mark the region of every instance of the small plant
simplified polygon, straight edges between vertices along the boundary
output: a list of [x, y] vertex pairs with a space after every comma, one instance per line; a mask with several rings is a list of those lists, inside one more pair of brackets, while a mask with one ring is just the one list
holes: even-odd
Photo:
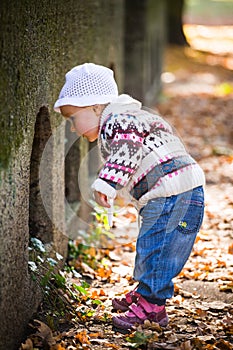
[[[43, 295], [43, 301], [42, 305], [43, 311], [46, 315], [47, 321], [50, 326], [55, 324], [55, 319], [59, 319], [68, 315], [75, 318], [76, 314], [75, 310], [78, 302], [79, 304], [84, 296], [86, 297], [89, 286], [90, 285], [80, 279], [81, 275], [76, 272], [72, 266], [64, 265], [63, 270], [59, 269], [59, 262], [64, 258], [59, 254], [55, 252], [55, 258], [51, 258], [44, 244], [38, 239], [33, 237], [30, 241], [28, 266], [33, 280], [38, 284]], [[79, 282], [80, 284], [74, 283], [74, 280]]]
[[55, 252], [55, 258], [51, 258], [48, 251], [46, 250], [45, 245], [37, 238], [33, 237], [30, 239], [29, 252], [29, 259], [28, 263], [29, 269], [31, 273], [32, 278], [39, 283], [41, 287], [48, 287], [49, 281], [52, 279], [58, 284], [60, 288], [64, 287], [64, 277], [60, 275], [58, 268], [57, 269], [58, 264], [63, 258], [59, 253]]
[[107, 209], [100, 206], [91, 201], [90, 202], [93, 207], [94, 207], [94, 211], [92, 213], [93, 217], [93, 221], [90, 225], [89, 230], [88, 229], [84, 238], [85, 240], [85, 244], [89, 245], [93, 245], [100, 247], [104, 247], [106, 243], [106, 241], [110, 239], [110, 240], [114, 238], [114, 234], [110, 231], [110, 227], [108, 223]]
[[33, 280], [39, 285], [43, 295], [43, 304], [42, 302], [43, 311], [46, 315], [48, 324], [55, 326], [55, 319], [59, 319], [68, 315], [74, 319], [78, 316], [80, 321], [84, 321], [86, 317], [91, 317], [95, 312], [96, 307], [101, 304], [101, 301], [89, 295], [89, 284], [82, 279], [82, 275], [75, 269], [82, 271], [82, 265], [86, 263], [95, 273], [104, 278], [109, 278], [111, 271], [108, 266], [106, 256], [106, 250], [98, 247], [109, 239], [113, 238], [113, 234], [109, 230], [106, 213], [102, 208], [96, 206], [94, 214], [94, 220], [91, 224], [87, 232], [81, 231], [79, 240], [73, 241], [69, 241], [69, 249], [67, 263], [60, 269], [63, 258], [60, 254], [55, 252], [51, 258], [51, 247], [47, 248], [38, 238], [31, 237], [30, 241], [28, 266]]
[[75, 240], [70, 240], [69, 243], [68, 262], [69, 266], [74, 266], [75, 268], [82, 269], [82, 264], [84, 263], [91, 267], [95, 271], [101, 268], [106, 267], [104, 263], [106, 259], [108, 250], [112, 248], [112, 239], [114, 238], [114, 234], [109, 230], [110, 228], [108, 224], [107, 215], [107, 210], [93, 203], [94, 211], [92, 214], [94, 218], [87, 231], [79, 231], [79, 237]]

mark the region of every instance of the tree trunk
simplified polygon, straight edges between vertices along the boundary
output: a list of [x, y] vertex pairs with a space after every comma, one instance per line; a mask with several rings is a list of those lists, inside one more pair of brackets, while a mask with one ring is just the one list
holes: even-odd
[[168, 43], [183, 46], [189, 45], [184, 34], [183, 29], [183, 23], [182, 18], [184, 7], [184, 0], [167, 0], [167, 24], [168, 30], [167, 28]]

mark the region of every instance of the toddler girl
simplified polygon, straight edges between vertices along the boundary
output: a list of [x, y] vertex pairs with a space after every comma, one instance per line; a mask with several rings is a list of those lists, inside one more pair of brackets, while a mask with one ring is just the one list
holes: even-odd
[[179, 274], [190, 255], [195, 239], [203, 220], [204, 204], [203, 186], [205, 182], [204, 173], [198, 164], [187, 152], [184, 146], [171, 127], [164, 119], [152, 112], [144, 110], [140, 102], [125, 94], [118, 96], [118, 89], [112, 72], [109, 68], [91, 63], [85, 63], [74, 68], [66, 74], [66, 80], [54, 107], [55, 111], [60, 112], [66, 118], [72, 120], [74, 132], [85, 137], [91, 142], [97, 139], [99, 148], [104, 164], [98, 176], [92, 186], [96, 202], [101, 206], [109, 208], [111, 200], [115, 198], [118, 192], [128, 193], [139, 213], [142, 222], [136, 245], [136, 253], [134, 273], [134, 279], [139, 282], [137, 288], [120, 299], [116, 298], [112, 302], [114, 308], [125, 312], [113, 317], [113, 323], [116, 327], [128, 330], [139, 324], [143, 324], [146, 319], [159, 323], [162, 327], [168, 324], [168, 318], [165, 307], [166, 299], [173, 297], [173, 278]]

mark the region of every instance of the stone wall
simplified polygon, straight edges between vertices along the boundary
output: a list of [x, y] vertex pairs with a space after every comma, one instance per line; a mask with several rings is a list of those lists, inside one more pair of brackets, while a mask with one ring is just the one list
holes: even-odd
[[[1, 48], [0, 71], [0, 104], [1, 108], [0, 123], [0, 189], [1, 193], [0, 202], [0, 317], [0, 350], [15, 350], [21, 339], [26, 325], [38, 305], [38, 292], [28, 272], [28, 249], [29, 233], [39, 238], [46, 244], [52, 244], [55, 250], [65, 256], [67, 247], [67, 238], [65, 234], [64, 205], [64, 159], [65, 129], [58, 114], [53, 112], [52, 107], [64, 82], [64, 75], [73, 66], [88, 61], [92, 61], [109, 66], [114, 64], [117, 68], [116, 73], [119, 85], [122, 79], [122, 37], [123, 1], [91, 0], [87, 1], [69, 0], [64, 1], [2, 0], [0, 7], [0, 44]], [[41, 198], [39, 183], [39, 172], [44, 149], [48, 140], [50, 140], [49, 160], [45, 161], [41, 176], [46, 184], [44, 194]]]
[[[93, 62], [105, 65], [114, 69], [117, 82], [122, 93], [126, 86], [134, 97], [144, 99], [147, 91], [152, 91], [153, 99], [157, 93], [154, 83], [158, 79], [161, 69], [161, 55], [156, 50], [156, 40], [154, 43], [153, 34], [162, 41], [162, 28], [157, 34], [158, 24], [153, 23], [153, 15], [158, 22], [160, 17], [153, 4], [164, 2], [147, 0], [141, 11], [143, 19], [143, 35], [139, 38], [135, 36], [128, 37], [128, 28], [125, 14], [128, 10], [127, 4], [131, 3], [130, 17], [137, 15], [139, 3], [129, 0], [85, 0], [61, 0], [57, 1], [45, 0], [1, 0], [0, 9], [0, 45], [1, 49], [0, 64], [0, 192], [0, 323], [0, 350], [16, 350], [29, 320], [38, 305], [40, 294], [28, 271], [28, 244], [30, 235], [37, 237], [65, 257], [67, 249], [67, 230], [65, 222], [65, 213], [64, 194], [66, 189], [68, 201], [81, 201], [79, 183], [74, 181], [73, 177], [82, 159], [88, 157], [89, 145], [85, 140], [75, 142], [73, 154], [67, 156], [65, 165], [65, 155], [67, 151], [65, 125], [60, 116], [51, 110], [64, 81], [64, 74], [74, 66], [86, 62]], [[87, 184], [90, 163], [86, 162], [82, 168], [81, 180], [85, 188]], [[144, 39], [150, 47], [145, 51], [151, 55], [150, 60], [147, 53], [138, 60], [138, 51], [134, 51], [139, 45], [140, 51], [144, 50]], [[126, 60], [124, 59], [129, 53], [124, 43], [136, 45]], [[147, 67], [147, 73], [142, 76], [135, 77], [142, 67]], [[135, 87], [142, 84], [143, 88], [138, 93]], [[151, 97], [144, 100], [151, 102]], [[154, 11], [148, 10], [151, 5]], [[130, 69], [130, 59], [133, 70]], [[80, 213], [85, 216], [85, 210]]]

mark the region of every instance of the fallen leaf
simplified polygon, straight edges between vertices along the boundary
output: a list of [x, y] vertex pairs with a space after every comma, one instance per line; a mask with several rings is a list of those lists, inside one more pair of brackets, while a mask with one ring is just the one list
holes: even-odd
[[231, 350], [233, 349], [233, 345], [226, 341], [222, 339], [220, 340], [219, 340], [214, 344], [216, 345], [218, 349], [227, 350]]
[[99, 338], [97, 337], [102, 338], [103, 336], [103, 334], [98, 332], [94, 333], [89, 333], [89, 337], [94, 338]]
[[82, 331], [77, 333], [75, 337], [81, 344], [90, 344], [89, 337], [88, 339], [87, 331], [85, 330]]
[[33, 348], [33, 343], [31, 339], [29, 338], [25, 341], [26, 342], [22, 344], [19, 350], [33, 350], [34, 346]]
[[208, 303], [210, 309], [212, 310], [219, 311], [224, 309], [228, 307], [228, 304], [225, 303], [220, 301], [215, 301]]
[[180, 350], [191, 350], [192, 348], [191, 342], [188, 340], [189, 341], [182, 342], [182, 344], [180, 346]]
[[35, 319], [34, 321], [33, 319], [33, 324], [30, 325], [37, 330], [35, 334], [34, 333], [34, 337], [38, 337], [42, 340], [43, 344], [50, 346], [54, 345], [55, 341], [53, 337], [53, 335], [52, 331], [46, 324], [39, 320]]
[[233, 254], [233, 242], [232, 244], [228, 246], [228, 254]]

